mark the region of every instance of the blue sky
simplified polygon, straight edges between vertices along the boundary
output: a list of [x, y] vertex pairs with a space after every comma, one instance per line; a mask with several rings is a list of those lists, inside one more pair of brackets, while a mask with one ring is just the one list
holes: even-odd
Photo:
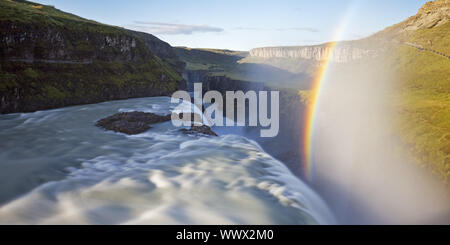
[[336, 39], [336, 29], [340, 26], [344, 27], [338, 39], [348, 40], [362, 38], [403, 20], [410, 16], [414, 15], [427, 0], [308, 0], [225, 0], [167, 0], [161, 1], [147, 0], [34, 0], [39, 3], [54, 5], [56, 8], [107, 24], [148, 32], [153, 34], [174, 46], [184, 46], [196, 48], [214, 48], [238, 50], [248, 50], [255, 47], [274, 46], [306, 45], [322, 43]]

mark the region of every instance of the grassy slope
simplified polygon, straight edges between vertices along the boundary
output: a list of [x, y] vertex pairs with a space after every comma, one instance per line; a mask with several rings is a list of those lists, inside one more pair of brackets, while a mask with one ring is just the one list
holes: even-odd
[[238, 52], [229, 51], [223, 50], [201, 49], [193, 49], [181, 47], [177, 47], [176, 50], [177, 55], [184, 61], [186, 62], [186, 69], [191, 70], [209, 70], [213, 72], [222, 72], [227, 71], [230, 75], [234, 72], [238, 76], [239, 70], [237, 70], [237, 61], [241, 59], [241, 57]]
[[[367, 46], [380, 49], [380, 56], [374, 59], [350, 64], [350, 67], [361, 70], [374, 70], [393, 75], [392, 82], [393, 90], [389, 91], [387, 104], [391, 105], [394, 116], [393, 134], [399, 138], [403, 143], [412, 160], [422, 167], [432, 172], [446, 184], [450, 184], [450, 60], [427, 51], [422, 51], [404, 44], [404, 42], [417, 43], [426, 48], [432, 49], [450, 55], [450, 23], [429, 29], [420, 29], [413, 32], [398, 33], [398, 29], [402, 27], [402, 22], [371, 37], [358, 41], [357, 45]], [[302, 91], [301, 95], [307, 100], [308, 92]], [[349, 69], [347, 66], [342, 69]]]
[[[450, 60], [428, 52], [423, 52], [411, 47], [400, 45], [395, 49], [395, 54], [390, 61], [392, 70], [398, 75], [397, 84], [397, 93], [395, 97], [396, 107], [398, 112], [397, 125], [400, 135], [416, 160], [421, 166], [429, 168], [445, 182], [449, 184], [450, 178]], [[406, 37], [407, 41], [417, 43], [450, 55], [450, 22], [445, 25], [429, 29], [419, 30]]]
[[67, 28], [77, 28], [77, 27], [85, 29], [92, 28], [90, 29], [104, 33], [110, 33], [125, 32], [125, 29], [106, 25], [90, 20], [84, 19], [75, 15], [61, 11], [51, 6], [43, 5], [27, 1], [15, 0], [0, 0], [1, 13], [0, 17], [0, 21], [9, 21], [17, 23], [34, 24], [42, 26], [63, 26]]

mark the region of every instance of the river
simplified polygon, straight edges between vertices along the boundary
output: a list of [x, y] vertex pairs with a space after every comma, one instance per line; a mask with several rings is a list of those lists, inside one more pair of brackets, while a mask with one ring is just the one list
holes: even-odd
[[168, 114], [175, 108], [168, 97], [153, 97], [108, 102], [27, 113], [0, 115], [0, 205], [0, 224], [334, 224], [335, 220], [326, 205], [318, 195], [297, 177], [293, 175], [285, 165], [268, 154], [257, 143], [234, 130], [214, 129], [220, 137], [184, 135], [169, 122], [158, 124], [144, 133], [132, 136], [105, 131], [95, 126], [97, 120], [121, 111], [139, 111]]

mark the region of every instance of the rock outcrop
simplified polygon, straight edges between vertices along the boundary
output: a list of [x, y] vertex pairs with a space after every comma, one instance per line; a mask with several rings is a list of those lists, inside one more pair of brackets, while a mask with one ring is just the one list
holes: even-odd
[[437, 0], [428, 2], [423, 6], [419, 10], [416, 15], [411, 17], [404, 22], [403, 25], [402, 31], [414, 31], [420, 29], [437, 27], [447, 23], [450, 21], [450, 0]]
[[118, 113], [103, 119], [99, 120], [96, 124], [96, 126], [109, 130], [116, 132], [124, 133], [130, 135], [139, 134], [146, 131], [151, 128], [151, 125], [154, 124], [169, 121], [171, 120], [171, 115], [167, 115], [163, 116], [151, 113], [137, 112], [121, 112], [123, 113]]
[[[170, 121], [171, 119], [171, 115], [158, 115], [153, 113], [137, 112], [121, 112], [108, 117], [102, 119], [96, 122], [96, 126], [104, 129], [112, 131], [126, 134], [130, 135], [134, 135], [142, 133], [150, 129], [153, 124], [155, 124]], [[192, 124], [189, 129], [183, 128], [179, 130], [185, 134], [194, 135], [200, 135], [198, 134], [213, 136], [218, 136], [209, 126], [203, 125], [194, 125], [194, 122], [201, 122], [201, 117], [197, 114], [191, 114], [191, 120]], [[185, 117], [185, 113], [178, 116], [183, 120]]]
[[402, 43], [406, 40], [408, 40], [408, 35], [418, 30], [423, 29], [429, 29], [442, 26], [450, 21], [450, 0], [436, 0], [434, 1], [428, 2], [422, 6], [419, 10], [416, 15], [410, 17], [404, 21], [389, 27], [375, 34], [369, 38], [374, 38], [379, 40], [383, 39], [392, 40], [397, 43]]

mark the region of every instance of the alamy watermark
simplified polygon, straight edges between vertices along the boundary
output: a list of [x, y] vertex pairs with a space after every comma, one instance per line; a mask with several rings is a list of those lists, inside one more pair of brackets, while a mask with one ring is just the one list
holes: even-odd
[[[178, 91], [173, 94], [171, 99], [171, 103], [178, 103], [182, 100], [181, 104], [177, 106], [174, 111], [182, 111], [183, 115], [181, 119], [180, 113], [172, 113], [172, 124], [177, 127], [192, 125], [191, 114], [201, 114], [201, 124], [220, 127], [248, 126], [253, 127], [261, 126], [260, 137], [274, 137], [278, 135], [279, 131], [279, 91], [270, 91], [270, 107], [268, 103], [269, 97], [269, 91], [262, 91], [256, 92], [251, 90], [244, 93], [243, 91], [226, 91], [224, 96], [218, 91], [208, 91], [203, 96], [202, 87], [202, 83], [194, 83], [194, 103], [192, 104], [191, 94], [186, 91]], [[200, 113], [196, 113], [194, 108], [189, 108], [190, 110], [186, 111], [186, 102], [200, 110]], [[224, 116], [224, 98], [226, 105]], [[202, 109], [207, 105], [204, 111]], [[248, 110], [248, 116], [245, 115]], [[269, 114], [269, 107], [270, 109], [270, 117]]]

